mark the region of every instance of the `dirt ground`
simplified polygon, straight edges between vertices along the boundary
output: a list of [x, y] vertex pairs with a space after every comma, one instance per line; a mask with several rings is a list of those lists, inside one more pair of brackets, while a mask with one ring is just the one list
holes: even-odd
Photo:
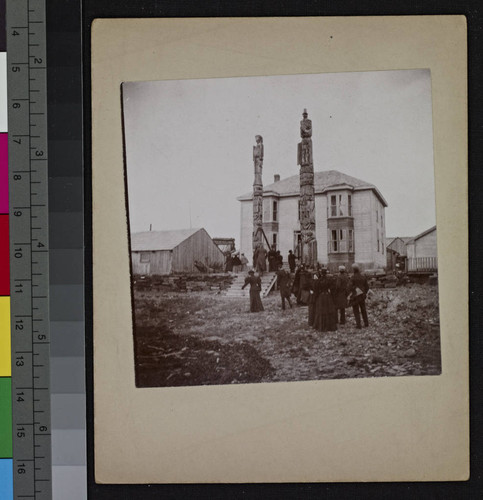
[[335, 332], [318, 332], [307, 325], [307, 307], [298, 306], [282, 311], [278, 292], [262, 300], [266, 311], [258, 313], [249, 313], [248, 299], [227, 298], [215, 292], [191, 292], [135, 291], [135, 336], [137, 385], [143, 387], [189, 386], [196, 385], [312, 380], [385, 376], [436, 375], [441, 373], [438, 299], [436, 286], [412, 284], [400, 288], [371, 290], [367, 303], [370, 327], [357, 330], [351, 308], [346, 310], [346, 323]]

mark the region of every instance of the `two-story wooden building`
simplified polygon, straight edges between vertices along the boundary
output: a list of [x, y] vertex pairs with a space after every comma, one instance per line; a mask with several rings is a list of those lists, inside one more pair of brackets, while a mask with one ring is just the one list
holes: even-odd
[[[356, 261], [364, 269], [382, 268], [386, 266], [385, 243], [385, 209], [388, 204], [378, 189], [374, 185], [335, 170], [314, 173], [317, 261], [333, 269], [342, 264], [349, 266]], [[289, 250], [295, 251], [296, 256], [300, 255], [300, 227], [299, 212], [300, 180], [298, 174], [282, 180], [276, 175], [273, 183], [263, 187], [263, 228], [269, 243], [280, 250], [285, 260]], [[252, 192], [238, 197], [241, 205], [240, 251], [251, 256], [252, 250], [253, 217]]]

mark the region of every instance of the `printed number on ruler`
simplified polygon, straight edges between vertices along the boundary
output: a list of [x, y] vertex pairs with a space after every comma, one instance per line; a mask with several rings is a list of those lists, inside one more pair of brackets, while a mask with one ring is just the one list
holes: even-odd
[[12, 406], [13, 428], [14, 498], [51, 499], [51, 440], [50, 403], [48, 269], [48, 220], [47, 123], [45, 2], [40, 0], [17, 0], [7, 2], [7, 71], [9, 119], [10, 225], [12, 360]]

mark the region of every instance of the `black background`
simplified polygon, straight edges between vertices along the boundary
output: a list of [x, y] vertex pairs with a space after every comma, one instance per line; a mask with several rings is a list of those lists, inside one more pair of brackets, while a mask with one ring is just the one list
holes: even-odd
[[[5, 52], [6, 50], [6, 20], [4, 16], [0, 14], [0, 52]], [[5, 13], [6, 11], [6, 0], [0, 0], [0, 13]]]
[[[483, 134], [483, 89], [482, 46], [483, 30], [481, 1], [419, 1], [409, 0], [294, 1], [209, 1], [101, 0], [47, 0], [48, 18], [49, 68], [52, 61], [52, 53], [57, 52], [57, 64], [62, 65], [62, 57], [66, 57], [80, 69], [81, 65], [80, 46], [82, 37], [84, 131], [86, 272], [86, 348], [89, 499], [177, 499], [198, 498], [202, 499], [247, 498], [279, 499], [292, 498], [364, 499], [381, 498], [418, 498], [431, 499], [454, 498], [483, 498], [482, 422], [483, 418], [481, 393], [483, 389], [482, 374], [483, 343], [482, 313], [483, 277], [480, 258], [483, 206], [481, 193], [483, 172], [482, 138]], [[92, 312], [90, 160], [91, 152], [90, 129], [90, 26], [94, 18], [136, 17], [325, 16], [386, 15], [433, 15], [438, 14], [464, 14], [468, 22], [469, 109], [469, 166], [468, 179], [470, 207], [470, 315], [471, 477], [468, 482], [438, 483], [362, 483], [206, 485], [97, 485], [94, 479], [92, 325]], [[68, 81], [72, 94], [72, 102], [80, 106], [79, 80]], [[468, 258], [462, 253], [453, 257], [454, 265], [458, 267]], [[81, 116], [72, 116], [76, 121]]]

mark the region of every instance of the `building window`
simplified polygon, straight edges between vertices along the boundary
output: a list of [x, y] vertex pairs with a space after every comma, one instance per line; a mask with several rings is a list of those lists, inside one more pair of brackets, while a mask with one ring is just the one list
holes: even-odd
[[276, 251], [277, 245], [277, 233], [273, 233], [272, 236], [272, 245], [273, 249], [275, 249]]
[[338, 195], [330, 195], [330, 207], [328, 211], [328, 217], [337, 217], [352, 216], [352, 199], [351, 195], [340, 194]]
[[336, 195], [331, 195], [331, 201], [330, 212], [330, 216], [333, 217], [337, 216], [337, 199]]
[[328, 253], [339, 253], [354, 252], [354, 238], [352, 229], [338, 229], [336, 230], [330, 230], [329, 232]]
[[143, 263], [149, 263], [150, 261], [150, 252], [146, 252], [140, 252], [140, 262]]
[[380, 249], [380, 244], [379, 233], [379, 229], [376, 229], [377, 237], [377, 250], [379, 253]]
[[273, 216], [272, 220], [275, 222], [277, 222], [278, 218], [278, 203], [277, 201], [273, 201]]
[[330, 234], [329, 249], [329, 253], [335, 253], [339, 252], [339, 248], [337, 234], [337, 230], [331, 230]]
[[376, 209], [376, 224], [377, 224], [379, 220], [379, 215], [377, 207]]

